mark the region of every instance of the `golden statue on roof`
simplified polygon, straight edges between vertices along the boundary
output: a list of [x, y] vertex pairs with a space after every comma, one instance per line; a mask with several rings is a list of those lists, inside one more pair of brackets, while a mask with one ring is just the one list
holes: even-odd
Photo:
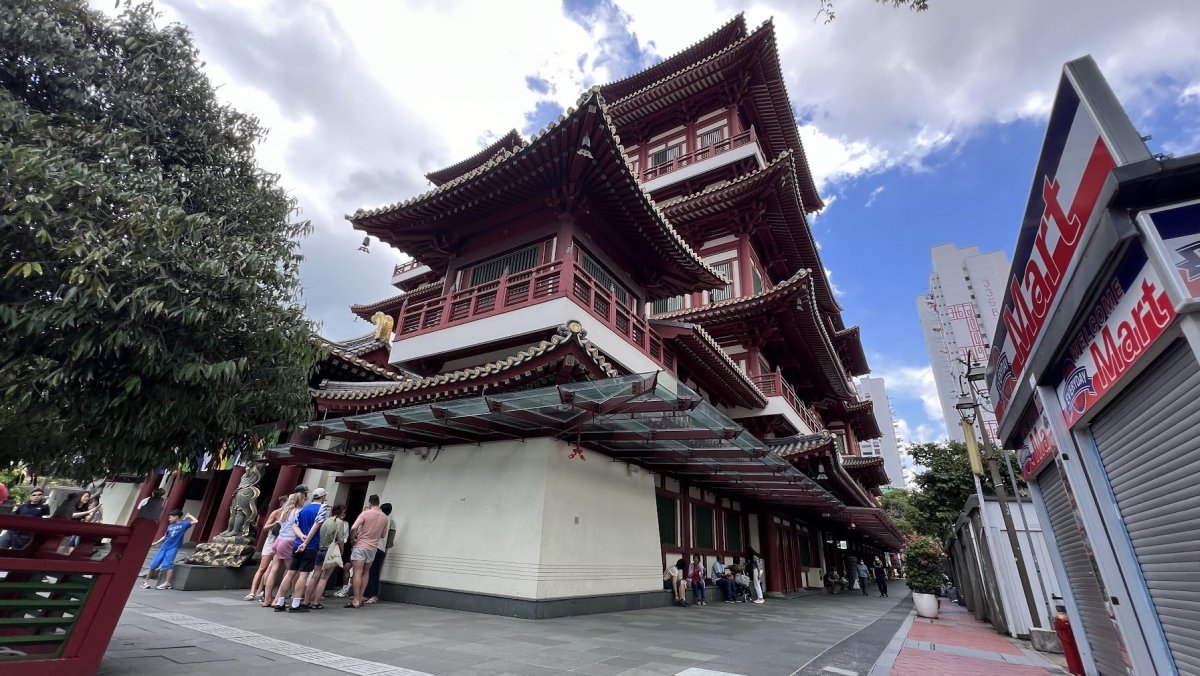
[[390, 341], [391, 336], [394, 328], [394, 319], [390, 316], [381, 311], [377, 311], [371, 318], [371, 323], [375, 326], [374, 335], [374, 339], [381, 340]]

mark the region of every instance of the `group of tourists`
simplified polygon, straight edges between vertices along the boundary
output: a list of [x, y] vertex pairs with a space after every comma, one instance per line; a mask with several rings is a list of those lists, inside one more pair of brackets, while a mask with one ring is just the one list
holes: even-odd
[[673, 605], [681, 607], [690, 606], [685, 595], [690, 587], [696, 605], [707, 606], [707, 586], [709, 578], [722, 591], [724, 603], [751, 602], [760, 604], [765, 602], [763, 597], [764, 561], [758, 554], [751, 548], [744, 564], [739, 557], [732, 557], [732, 563], [727, 565], [719, 558], [713, 560], [710, 578], [700, 554], [693, 554], [690, 564], [683, 557], [663, 570], [664, 588], [673, 591]]
[[[351, 525], [345, 521], [345, 505], [327, 505], [328, 491], [319, 487], [311, 491], [301, 483], [290, 494], [280, 497], [278, 506], [268, 516], [264, 525], [267, 534], [250, 590], [243, 598], [279, 612], [299, 613], [322, 609], [328, 583], [337, 571], [343, 571], [348, 582], [333, 595], [350, 599], [344, 607], [357, 608], [379, 602], [379, 578], [386, 553], [394, 544], [396, 525], [391, 516], [391, 504], [381, 504], [378, 495], [369, 495], [367, 507]], [[171, 589], [174, 560], [188, 528], [195, 522], [195, 518], [178, 510], [169, 513], [166, 533], [153, 544], [161, 545], [147, 572], [142, 588], [151, 588], [150, 578], [157, 570], [163, 579], [156, 589]]]
[[847, 575], [843, 577], [836, 568], [830, 568], [823, 578], [826, 593], [837, 594], [843, 590], [850, 591], [857, 588], [862, 590], [862, 595], [868, 595], [867, 586], [868, 580], [873, 578], [876, 583], [880, 597], [888, 597], [888, 579], [887, 570], [882, 560], [876, 556], [872, 565], [868, 566], [864, 559], [860, 559], [849, 564]]
[[[93, 496], [91, 492], [86, 490], [81, 493], [71, 492], [66, 495], [52, 513], [47, 502], [44, 489], [37, 487], [31, 489], [27, 501], [14, 507], [11, 514], [15, 516], [24, 516], [42, 518], [61, 518], [86, 523], [99, 523], [103, 517], [102, 507], [98, 496]], [[16, 531], [6, 531], [0, 537], [0, 549], [24, 549], [32, 540], [32, 533]], [[62, 539], [56, 552], [63, 555], [71, 555], [79, 545], [81, 540], [79, 535], [71, 535]], [[7, 487], [3, 492], [7, 496]]]
[[391, 504], [381, 504], [377, 495], [369, 495], [367, 508], [349, 525], [345, 519], [345, 507], [341, 505], [331, 507], [326, 504], [327, 492], [322, 487], [312, 491], [311, 501], [306, 504], [309, 492], [306, 486], [300, 485], [288, 496], [281, 497], [281, 503], [267, 518], [265, 526], [268, 534], [262, 550], [259, 567], [243, 600], [259, 602], [262, 607], [281, 612], [305, 612], [325, 609], [323, 601], [329, 581], [337, 571], [343, 571], [347, 582], [334, 596], [351, 598], [344, 607], [357, 608], [379, 602], [379, 579], [387, 550], [393, 546], [396, 532], [395, 522], [390, 516]]

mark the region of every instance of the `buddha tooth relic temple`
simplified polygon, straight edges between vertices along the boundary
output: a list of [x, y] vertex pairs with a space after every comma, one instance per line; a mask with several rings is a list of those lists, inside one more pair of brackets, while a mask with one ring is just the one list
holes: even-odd
[[880, 459], [858, 457], [858, 442], [881, 436], [870, 402], [860, 399], [852, 378], [870, 371], [857, 328], [845, 326], [806, 217], [822, 207], [786, 91], [772, 22], [750, 30], [741, 14], [695, 45], [637, 74], [587, 91], [558, 119], [528, 140], [513, 130], [474, 156], [426, 175], [433, 187], [423, 194], [347, 216], [353, 226], [413, 258], [393, 270], [397, 296], [350, 308], [376, 328], [362, 338], [332, 343], [311, 388], [318, 417], [268, 451], [260, 502], [297, 482], [324, 487], [355, 515], [369, 493], [391, 503], [400, 528], [383, 565], [384, 599], [536, 618], [669, 604], [662, 571], [683, 555], [701, 554], [706, 567], [757, 551], [765, 561], [765, 591], [769, 597], [819, 585], [826, 570], [898, 551], [901, 535], [879, 508], [880, 487], [889, 483]]

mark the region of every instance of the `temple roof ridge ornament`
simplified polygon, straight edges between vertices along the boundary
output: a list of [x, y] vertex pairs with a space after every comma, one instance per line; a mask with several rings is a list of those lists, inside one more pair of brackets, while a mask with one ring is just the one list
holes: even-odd
[[808, 287], [806, 282], [812, 278], [812, 271], [806, 268], [799, 270], [791, 277], [768, 289], [749, 296], [737, 296], [695, 307], [687, 308], [651, 315], [652, 320], [664, 320], [678, 318], [697, 318], [711, 316], [729, 308], [741, 308], [754, 306], [770, 300], [778, 299], [782, 300]]
[[[650, 323], [656, 333], [677, 344], [676, 357], [680, 358], [680, 349], [685, 349], [697, 362], [702, 362], [723, 385], [736, 395], [732, 404], [748, 408], [761, 408], [767, 405], [767, 397], [753, 380], [743, 372], [712, 336], [700, 324], [662, 319], [651, 319]], [[711, 387], [711, 383], [703, 383]], [[712, 363], [713, 358], [717, 363]]]
[[583, 352], [606, 377], [616, 377], [620, 373], [607, 358], [586, 336], [586, 332], [578, 321], [574, 320], [558, 327], [550, 338], [520, 350], [514, 354], [482, 364], [450, 371], [430, 376], [415, 376], [402, 381], [349, 382], [328, 380], [321, 383], [321, 387], [310, 390], [311, 395], [318, 400], [348, 401], [363, 400], [412, 393], [453, 383], [460, 383], [499, 374], [516, 369], [550, 353], [571, 342], [577, 343]]
[[365, 360], [358, 356], [378, 349], [387, 347], [389, 343], [376, 339], [373, 331], [365, 335], [343, 341], [335, 341], [319, 336], [315, 336], [314, 341], [332, 355], [370, 373], [386, 378], [390, 381], [410, 381], [415, 375], [404, 371], [394, 371]]
[[[764, 86], [760, 88], [764, 97], [758, 109], [760, 117], [759, 138], [770, 140], [782, 134], [785, 148], [795, 151], [804, 161], [797, 168], [804, 182], [802, 191], [805, 212], [816, 212], [824, 207], [809, 167], [783, 78], [773, 20], [768, 19], [751, 33], [717, 51], [709, 54], [631, 93], [626, 94], [609, 104], [613, 115], [622, 125], [630, 123], [655, 100], [663, 100], [663, 93], [654, 91], [727, 57], [739, 58], [742, 50], [761, 48], [765, 49], [756, 65], [763, 68]], [[777, 152], [781, 149], [771, 146], [763, 152]], [[689, 87], [685, 95], [692, 95]], [[660, 108], [670, 103], [660, 103]]]
[[[797, 173], [795, 151], [787, 148], [763, 168], [743, 174], [725, 183], [709, 186], [702, 190], [685, 196], [663, 208], [673, 223], [678, 223], [681, 228], [690, 221], [714, 217], [724, 212], [724, 206], [720, 200], [735, 201], [750, 197], [769, 182], [779, 178], [788, 183], [787, 196], [795, 199], [796, 214], [790, 218], [785, 217], [785, 235], [802, 238], [802, 242], [809, 250], [808, 255], [797, 249], [793, 260], [801, 267], [824, 269], [818, 246], [809, 225], [800, 191]], [[826, 312], [840, 315], [842, 309], [833, 292], [828, 279], [814, 278], [814, 282], [820, 291], [821, 305]], [[797, 218], [801, 222], [792, 224]], [[782, 208], [788, 208], [781, 202]]]
[[[628, 227], [645, 238], [655, 255], [669, 259], [676, 269], [688, 275], [686, 279], [677, 277], [678, 282], [660, 297], [726, 286], [729, 281], [711, 266], [680, 236], [664, 213], [641, 187], [629, 166], [611, 117], [598, 87], [593, 87], [580, 96], [578, 104], [532, 137], [529, 144], [511, 151], [502, 149], [492, 158], [472, 170], [418, 196], [377, 208], [361, 209], [346, 217], [356, 227], [396, 247], [396, 234], [388, 228], [416, 224], [427, 225], [443, 216], [458, 214], [483, 205], [527, 181], [534, 170], [540, 175], [547, 166], [551, 168], [545, 180], [554, 180], [554, 172], [572, 171], [573, 162], [559, 162], [560, 138], [574, 150], [583, 147], [580, 137], [590, 138], [597, 129], [602, 133], [601, 141], [589, 142], [590, 153], [596, 154], [605, 136], [616, 159], [617, 175], [601, 174], [604, 187], [612, 189], [613, 178], [624, 182], [627, 195], [640, 200], [642, 217], [621, 205], [620, 211], [630, 222]], [[495, 179], [486, 195], [469, 194], [469, 187]], [[414, 257], [423, 260], [434, 255], [431, 251], [411, 251]], [[578, 160], [596, 167], [601, 161], [597, 156]], [[502, 186], [497, 187], [505, 171], [515, 175]], [[648, 217], [658, 234], [645, 227], [643, 217]], [[419, 247], [419, 242], [408, 243]]]
[[641, 81], [658, 81], [649, 79], [660, 71], [675, 72], [679, 70], [678, 63], [691, 63], [701, 58], [703, 53], [718, 51], [747, 36], [747, 27], [743, 12], [738, 12], [733, 18], [708, 35], [651, 66], [623, 78], [601, 85], [600, 90], [615, 94], [614, 101], [629, 93], [645, 88]]
[[437, 187], [472, 170], [494, 157], [502, 150], [523, 147], [527, 143], [515, 128], [514, 128], [474, 155], [447, 167], [427, 173], [425, 177]]
[[365, 320], [369, 320], [374, 313], [379, 311], [388, 312], [394, 312], [399, 310], [405, 301], [410, 301], [427, 293], [431, 297], [436, 295], [428, 292], [442, 289], [445, 283], [445, 277], [425, 283], [408, 291], [402, 292], [378, 301], [362, 304], [353, 304], [349, 306], [351, 312]]

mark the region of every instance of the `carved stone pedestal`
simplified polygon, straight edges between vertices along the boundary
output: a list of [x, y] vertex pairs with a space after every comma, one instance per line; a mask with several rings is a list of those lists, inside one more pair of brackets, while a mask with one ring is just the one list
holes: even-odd
[[197, 565], [220, 566], [232, 568], [238, 568], [248, 563], [253, 557], [255, 553], [254, 541], [245, 537], [226, 537], [218, 536], [213, 542], [203, 543], [198, 546], [194, 554], [186, 559], [185, 563]]

